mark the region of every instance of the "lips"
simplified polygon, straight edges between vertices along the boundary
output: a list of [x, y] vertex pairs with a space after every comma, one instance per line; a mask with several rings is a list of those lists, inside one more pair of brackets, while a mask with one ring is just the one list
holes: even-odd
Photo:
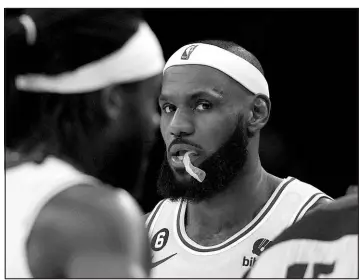
[[190, 154], [190, 157], [192, 164], [196, 164], [195, 163], [199, 157], [200, 158], [201, 151], [197, 148], [191, 145], [185, 144], [176, 144], [172, 146], [171, 147], [168, 154], [168, 160], [172, 167], [176, 169], [185, 168], [184, 165], [182, 161], [185, 154], [190, 151], [192, 151], [195, 153]]

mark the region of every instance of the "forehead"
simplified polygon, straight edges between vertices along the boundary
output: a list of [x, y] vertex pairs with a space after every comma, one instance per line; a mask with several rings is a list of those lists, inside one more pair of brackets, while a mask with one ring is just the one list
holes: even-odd
[[163, 79], [162, 92], [163, 95], [169, 95], [183, 93], [192, 92], [198, 89], [206, 89], [215, 88], [224, 92], [225, 93], [231, 92], [234, 90], [242, 90], [238, 83], [222, 72], [216, 69], [207, 66], [199, 65], [180, 65], [178, 66], [173, 66], [169, 68], [165, 71]]

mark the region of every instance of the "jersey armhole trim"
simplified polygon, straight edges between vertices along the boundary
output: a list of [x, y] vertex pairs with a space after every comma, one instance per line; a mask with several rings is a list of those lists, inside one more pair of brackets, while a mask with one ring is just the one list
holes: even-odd
[[148, 217], [146, 221], [146, 227], [149, 234], [150, 234], [152, 225], [154, 225], [154, 221], [159, 211], [163, 204], [166, 200], [167, 199], [164, 199], [160, 201], [152, 211]]
[[313, 194], [300, 209], [296, 216], [291, 224], [292, 225], [294, 224], [302, 218], [305, 214], [319, 199], [323, 198], [327, 198], [331, 200], [333, 200], [332, 198], [321, 192], [320, 192]]

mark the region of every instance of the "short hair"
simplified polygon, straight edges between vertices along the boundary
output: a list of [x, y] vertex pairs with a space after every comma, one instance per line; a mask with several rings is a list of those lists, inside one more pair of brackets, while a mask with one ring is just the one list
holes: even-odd
[[264, 71], [259, 61], [252, 53], [235, 43], [231, 41], [219, 40], [202, 40], [200, 41], [195, 42], [197, 43], [201, 43], [206, 44], [213, 45], [228, 51], [242, 58], [250, 63], [255, 67], [264, 75]]
[[62, 94], [30, 92], [17, 90], [14, 81], [17, 75], [29, 73], [39, 73], [47, 75], [54, 75], [70, 71], [88, 63], [98, 60], [121, 48], [137, 30], [142, 17], [135, 11], [120, 9], [29, 9], [24, 12], [32, 17], [36, 25], [37, 31], [36, 43], [30, 47], [26, 42], [25, 31], [17, 19], [10, 19], [5, 21], [6, 41], [6, 56], [5, 66], [6, 71], [5, 90], [5, 146], [10, 149], [19, 150], [25, 153], [32, 151], [42, 144], [47, 148], [45, 153], [57, 155], [62, 154], [73, 159], [79, 156], [76, 148], [94, 133], [98, 133], [109, 120], [101, 104], [101, 90], [84, 94]]

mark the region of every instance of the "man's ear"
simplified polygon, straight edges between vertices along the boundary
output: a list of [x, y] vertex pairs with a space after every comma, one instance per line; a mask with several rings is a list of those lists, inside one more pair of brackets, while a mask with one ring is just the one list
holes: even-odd
[[102, 92], [101, 99], [102, 105], [107, 116], [112, 120], [117, 120], [119, 117], [121, 112], [121, 108], [123, 105], [123, 101], [121, 97], [122, 94], [121, 94], [123, 90], [121, 86], [117, 85], [111, 85], [113, 86], [106, 87]]
[[264, 95], [259, 94], [254, 97], [254, 98], [251, 103], [248, 121], [248, 127], [249, 131], [253, 133], [253, 134], [260, 130], [265, 126], [268, 121], [270, 114], [271, 105], [270, 101], [268, 97]]

